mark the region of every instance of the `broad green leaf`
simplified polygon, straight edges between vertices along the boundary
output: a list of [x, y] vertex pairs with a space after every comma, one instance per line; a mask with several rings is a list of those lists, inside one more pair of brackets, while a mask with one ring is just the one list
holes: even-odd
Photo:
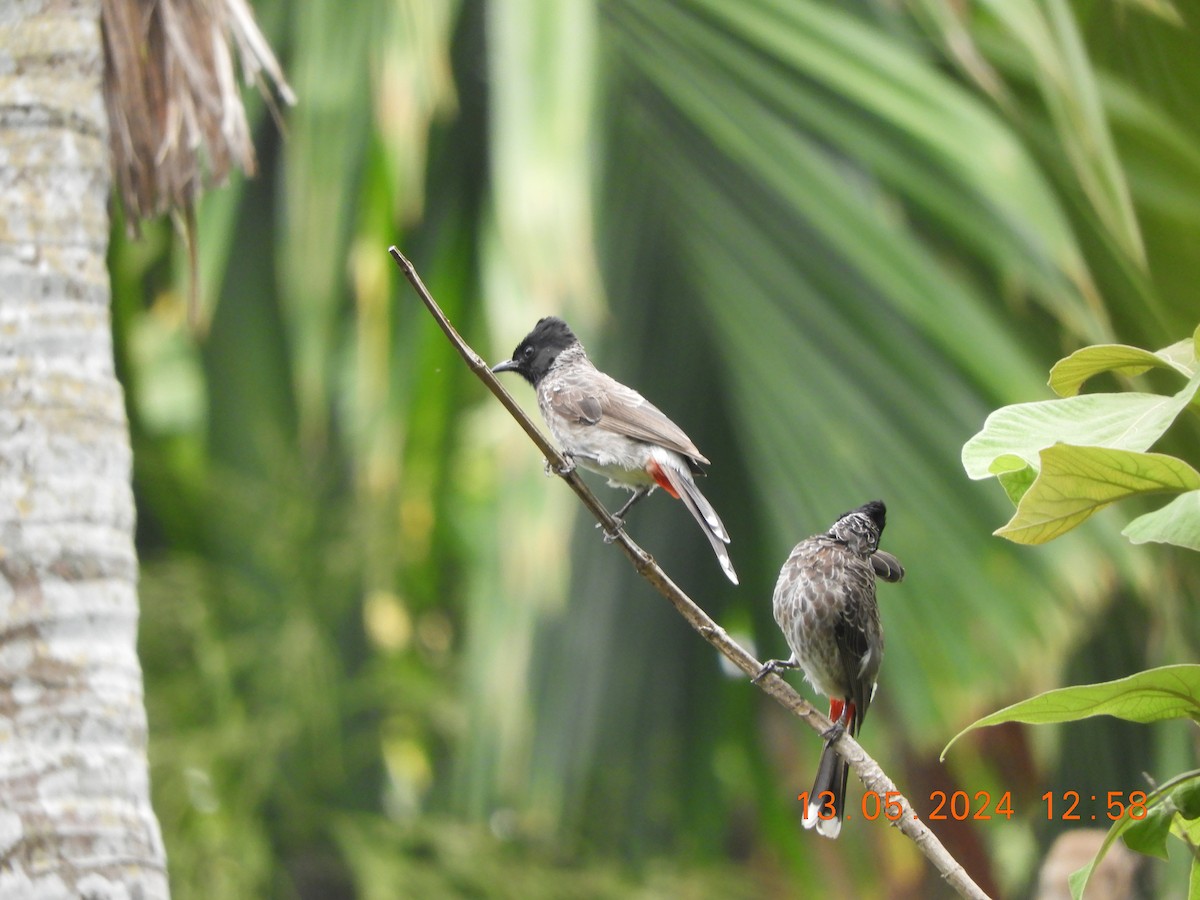
[[[1094, 859], [1067, 877], [1073, 900], [1080, 900], [1092, 873], [1102, 860], [1114, 841], [1138, 827], [1145, 819], [1133, 819], [1127, 807], [1125, 814], [1112, 825]], [[1192, 786], [1200, 782], [1200, 772], [1190, 771], [1177, 776], [1147, 795], [1147, 820], [1160, 809], [1170, 814], [1167, 820], [1171, 825], [1171, 832], [1180, 837], [1180, 819], [1174, 814], [1177, 810], [1172, 800], [1178, 790]], [[1192, 881], [1194, 886], [1196, 875], [1193, 867]]]
[[[1178, 838], [1194, 845], [1200, 845], [1200, 819], [1186, 816], [1181, 809], [1178, 815], [1173, 818], [1172, 822], [1171, 833]], [[1193, 791], [1200, 785], [1200, 777], [1192, 779], [1190, 786]]]
[[1194, 820], [1200, 818], [1200, 779], [1180, 785], [1172, 793], [1171, 798], [1183, 819]]
[[1035, 481], [1037, 474], [1037, 470], [1030, 466], [1024, 464], [1021, 469], [997, 472], [997, 479], [1012, 503], [1016, 506]]
[[1168, 802], [1157, 806], [1148, 813], [1144, 819], [1136, 820], [1123, 832], [1122, 838], [1127, 847], [1137, 852], [1163, 859], [1168, 859], [1167, 840], [1176, 811]]
[[1200, 333], [1200, 327], [1195, 334], [1191, 336], [1159, 350], [1155, 354], [1189, 378], [1193, 377], [1200, 369], [1198, 364], [1197, 343], [1197, 337]]
[[[1164, 355], [1183, 344], [1190, 348], [1193, 342], [1189, 339], [1157, 353], [1125, 345], [1096, 345], [1083, 348], [1056, 363], [1050, 372], [1049, 385], [1061, 398], [1077, 395], [1083, 383], [1093, 376], [1104, 372], [1115, 371], [1131, 376], [1141, 374], [1151, 368], [1174, 368], [1184, 371], [1173, 363], [1173, 357]], [[1189, 377], [1194, 373], [1183, 371]]]
[[1014, 474], [1030, 468], [1027, 462], [1019, 456], [1013, 455], [1002, 455], [997, 457], [992, 462], [989, 468], [990, 473], [997, 475]]
[[1200, 723], [1200, 665], [1185, 664], [1155, 668], [1113, 681], [1089, 685], [1074, 686], [1049, 691], [1009, 706], [976, 721], [955, 735], [943, 750], [940, 758], [944, 759], [951, 746], [967, 733], [983, 727], [1009, 722], [1040, 724], [1068, 722], [1099, 715], [1108, 715], [1134, 722], [1145, 723], [1176, 718], [1189, 718]]
[[1134, 519], [1122, 532], [1131, 542], [1137, 544], [1149, 542], [1168, 543], [1194, 550], [1200, 551], [1200, 491], [1193, 490], [1175, 498], [1162, 508]]
[[1075, 527], [1101, 508], [1124, 497], [1168, 491], [1200, 491], [1200, 473], [1183, 461], [1168, 455], [1059, 444], [1041, 451], [1041, 472], [1021, 498], [1016, 512], [1009, 522], [994, 533], [1018, 543], [1037, 544], [1046, 542]]
[[1093, 394], [1006, 406], [989, 415], [982, 429], [963, 446], [962, 463], [969, 477], [978, 480], [994, 474], [991, 469], [994, 460], [1003, 455], [1014, 455], [1037, 467], [1041, 450], [1057, 443], [1142, 451], [1153, 445], [1194, 397], [1200, 384], [1200, 379], [1194, 376], [1180, 392], [1172, 396], [1145, 393]]

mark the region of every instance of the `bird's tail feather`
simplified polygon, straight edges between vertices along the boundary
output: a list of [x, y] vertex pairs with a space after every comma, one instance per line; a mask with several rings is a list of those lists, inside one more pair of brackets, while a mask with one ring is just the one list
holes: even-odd
[[826, 743], [808, 800], [802, 824], [807, 829], [815, 828], [818, 834], [831, 839], [837, 839], [841, 828], [849, 767], [834, 750], [830, 743]]
[[662, 487], [681, 499], [685, 506], [701, 527], [712, 547], [725, 574], [734, 585], [738, 584], [738, 579], [725, 545], [730, 541], [728, 533], [715, 510], [700, 491], [689, 473], [676, 467], [668, 461], [664, 461], [655, 466], [656, 471], [651, 473], [657, 478], [660, 473], [669, 482]]

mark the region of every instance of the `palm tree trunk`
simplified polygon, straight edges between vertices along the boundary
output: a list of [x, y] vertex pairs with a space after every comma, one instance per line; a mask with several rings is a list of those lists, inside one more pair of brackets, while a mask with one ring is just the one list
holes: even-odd
[[163, 840], [150, 804], [142, 678], [136, 651], [137, 600], [130, 442], [122, 392], [114, 373], [106, 261], [111, 181], [107, 122], [102, 93], [103, 60], [99, 0], [31, 0], [0, 11], [0, 367], [0, 896], [135, 896], [157, 898], [169, 896]]

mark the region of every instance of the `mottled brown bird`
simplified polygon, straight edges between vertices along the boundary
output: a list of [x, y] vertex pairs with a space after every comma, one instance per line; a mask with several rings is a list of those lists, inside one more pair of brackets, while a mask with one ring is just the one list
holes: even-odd
[[739, 583], [726, 548], [730, 538], [717, 513], [697, 487], [694, 477], [708, 461], [679, 427], [639, 393], [597, 369], [568, 325], [558, 317], [543, 317], [517, 347], [511, 358], [492, 367], [493, 372], [515, 371], [535, 388], [540, 412], [564, 454], [587, 469], [606, 476], [610, 485], [635, 492], [614, 517], [621, 521], [631, 507], [656, 487], [681, 500], [703, 531], [730, 582]]
[[773, 597], [773, 614], [791, 649], [790, 659], [768, 661], [752, 680], [756, 681], [783, 668], [801, 668], [807, 681], [820, 693], [829, 697], [829, 717], [835, 725], [825, 734], [826, 742], [803, 819], [804, 828], [814, 828], [824, 837], [835, 838], [840, 833], [849, 767], [831, 747], [846, 729], [856, 737], [874, 695], [884, 647], [876, 597], [876, 576], [895, 583], [903, 578], [904, 570], [895, 556], [878, 549], [887, 509], [882, 501], [872, 501], [839, 517], [826, 533], [807, 538], [795, 546], [781, 570]]

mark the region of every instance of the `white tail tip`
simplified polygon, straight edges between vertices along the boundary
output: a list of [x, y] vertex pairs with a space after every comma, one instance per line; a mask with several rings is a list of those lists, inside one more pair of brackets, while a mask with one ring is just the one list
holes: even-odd
[[840, 833], [842, 823], [840, 818], [821, 818], [820, 813], [822, 805], [814, 803], [809, 803], [802, 821], [803, 827], [807, 829], [815, 829], [818, 834], [829, 839], [836, 839]]

